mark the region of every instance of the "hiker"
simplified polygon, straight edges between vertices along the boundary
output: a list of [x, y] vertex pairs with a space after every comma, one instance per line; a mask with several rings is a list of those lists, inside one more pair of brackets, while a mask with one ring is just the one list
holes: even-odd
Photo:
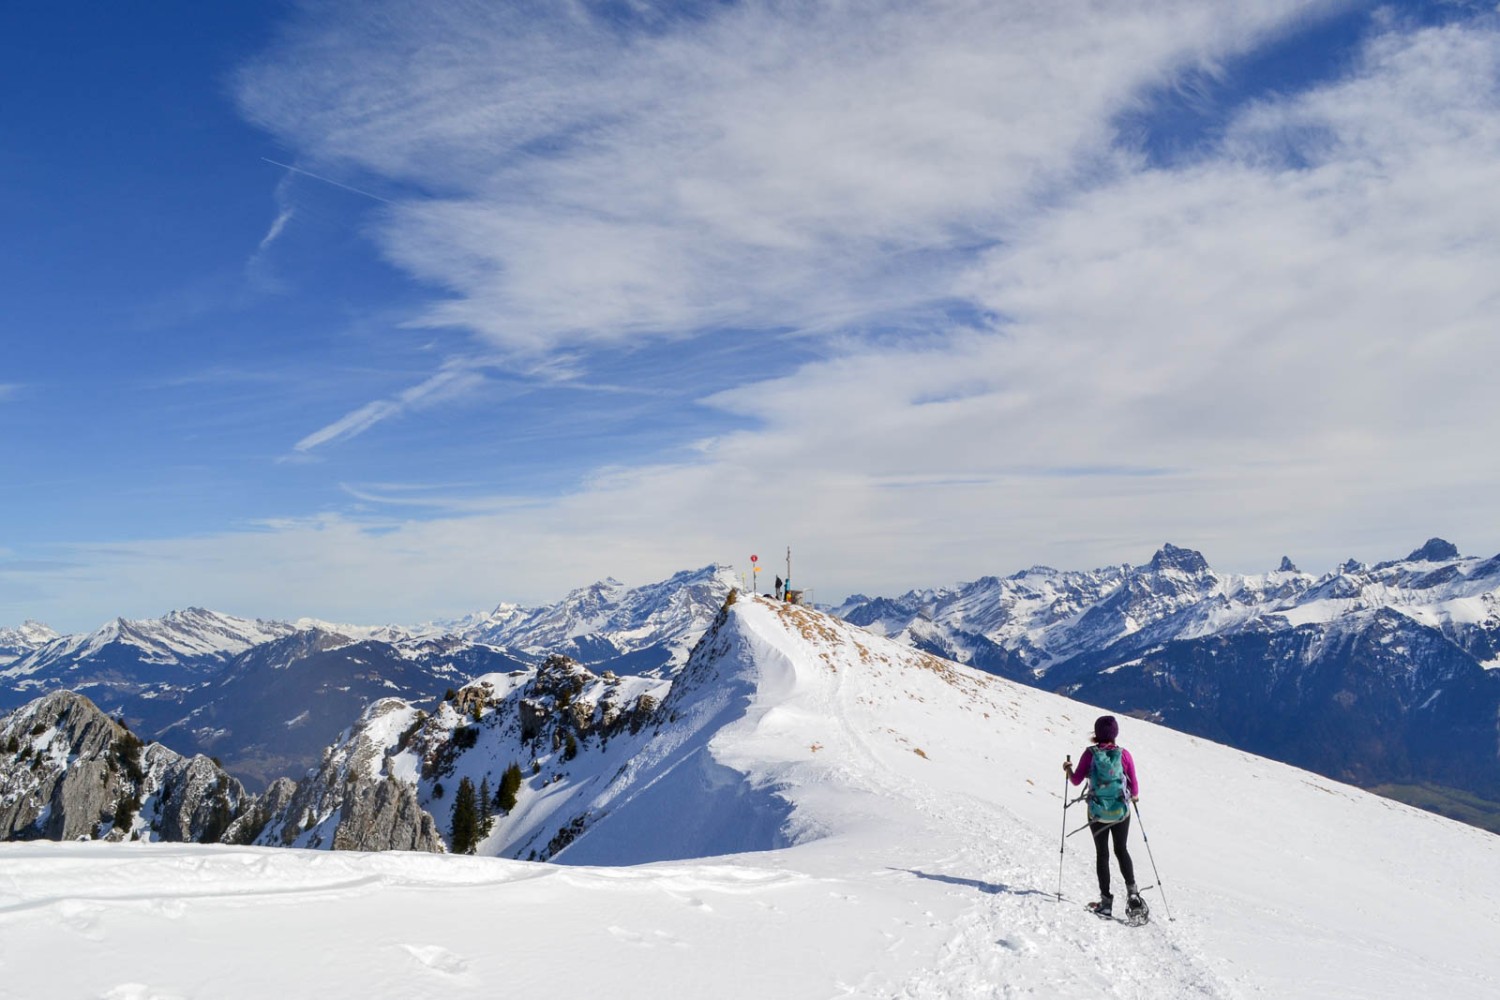
[[1106, 715], [1097, 719], [1094, 725], [1093, 744], [1083, 752], [1076, 771], [1065, 761], [1064, 769], [1071, 783], [1077, 787], [1086, 777], [1091, 781], [1087, 798], [1090, 831], [1094, 839], [1100, 900], [1089, 907], [1101, 916], [1111, 916], [1113, 897], [1110, 890], [1109, 845], [1112, 840], [1115, 855], [1127, 890], [1127, 915], [1134, 916], [1144, 908], [1137, 886], [1131, 858], [1126, 845], [1130, 820], [1129, 805], [1137, 800], [1139, 791], [1134, 762], [1129, 752], [1115, 744], [1120, 725], [1114, 716]]
[[782, 599], [783, 591], [783, 579], [778, 575], [775, 579], [775, 599], [778, 601]]

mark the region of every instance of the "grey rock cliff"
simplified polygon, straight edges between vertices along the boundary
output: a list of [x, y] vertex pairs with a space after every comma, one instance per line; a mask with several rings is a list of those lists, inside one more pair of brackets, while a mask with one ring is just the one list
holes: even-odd
[[206, 757], [186, 758], [158, 744], [145, 745], [98, 709], [86, 696], [61, 690], [34, 701], [0, 721], [0, 839], [142, 839], [176, 841], [216, 841], [251, 800], [237, 782]]
[[334, 834], [332, 849], [365, 851], [398, 850], [437, 852], [443, 849], [434, 818], [419, 805], [414, 788], [388, 776], [382, 781], [359, 781], [346, 788], [338, 825]]
[[393, 728], [399, 730], [415, 722], [416, 711], [399, 699], [385, 699], [370, 706], [351, 730], [325, 752], [321, 766], [300, 783], [283, 804], [269, 812], [253, 842], [263, 845], [362, 851], [403, 850], [440, 853], [446, 850], [434, 818], [421, 807], [415, 785], [399, 780], [383, 770], [386, 748], [382, 738]]

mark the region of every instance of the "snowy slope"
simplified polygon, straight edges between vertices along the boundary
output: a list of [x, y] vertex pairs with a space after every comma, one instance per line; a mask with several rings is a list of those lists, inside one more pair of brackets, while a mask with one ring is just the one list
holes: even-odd
[[733, 570], [720, 564], [678, 573], [664, 581], [629, 589], [612, 578], [574, 591], [554, 605], [531, 608], [502, 603], [489, 614], [446, 624], [445, 630], [469, 640], [520, 651], [538, 659], [558, 652], [589, 665], [602, 664], [622, 673], [677, 668], [736, 582]]
[[[1500, 839], [1268, 761], [1128, 719], [1121, 737], [1139, 761], [1147, 830], [1169, 894], [1150, 893], [1156, 921], [1141, 930], [1098, 921], [1080, 908], [1094, 881], [1085, 844], [1069, 840], [1058, 903], [1061, 756], [1078, 753], [1094, 712], [1075, 703], [914, 652], [807, 610], [743, 597], [698, 649], [663, 708], [676, 713], [644, 747], [635, 772], [592, 792], [600, 816], [558, 859], [588, 866], [407, 854], [359, 855], [216, 847], [39, 843], [0, 845], [0, 996], [177, 997], [522, 995], [753, 998], [913, 997], [1488, 997], [1500, 990]], [[715, 856], [769, 809], [776, 817], [777, 850]], [[613, 857], [674, 853], [692, 841], [695, 857], [628, 867], [599, 866]], [[1140, 872], [1152, 870], [1139, 834], [1131, 834]], [[700, 792], [728, 789], [705, 814]]]
[[0, 627], [0, 667], [4, 667], [27, 655], [54, 640], [60, 638], [59, 634], [48, 626], [33, 620], [28, 620], [16, 628]]
[[1319, 578], [1299, 571], [1286, 559], [1275, 572], [1247, 575], [1215, 572], [1200, 553], [1167, 544], [1144, 566], [1118, 566], [1089, 571], [1061, 571], [1039, 566], [1003, 579], [989, 577], [955, 587], [911, 592], [898, 598], [852, 597], [836, 610], [839, 617], [916, 646], [940, 640], [962, 650], [982, 639], [1016, 655], [1016, 666], [1040, 678], [1082, 654], [1095, 658], [1111, 648], [1122, 655], [1173, 641], [1267, 629], [1288, 630], [1312, 624], [1357, 629], [1383, 608], [1439, 631], [1488, 666], [1500, 666], [1500, 559], [1464, 557], [1449, 543], [1434, 538], [1405, 558], [1369, 566], [1352, 560]]
[[207, 665], [220, 665], [253, 646], [292, 634], [296, 627], [280, 622], [240, 618], [200, 608], [190, 608], [183, 611], [173, 611], [157, 619], [138, 620], [116, 619], [91, 633], [55, 637], [0, 671], [0, 678], [11, 684], [38, 674], [66, 674], [89, 668], [110, 669], [122, 664], [181, 668], [188, 674]]
[[948, 590], [916, 592], [897, 599], [853, 599], [838, 610], [845, 619], [912, 646], [995, 673], [1309, 769], [1474, 817], [1470, 795], [1500, 803], [1500, 750], [1494, 734], [1500, 687], [1500, 558], [1465, 557], [1449, 542], [1434, 538], [1404, 558], [1368, 566], [1352, 560], [1320, 579], [1300, 572], [1285, 558], [1275, 572], [1247, 576], [1214, 572], [1200, 553], [1166, 544], [1146, 565], [1070, 574], [1039, 567], [1003, 580], [989, 578]]

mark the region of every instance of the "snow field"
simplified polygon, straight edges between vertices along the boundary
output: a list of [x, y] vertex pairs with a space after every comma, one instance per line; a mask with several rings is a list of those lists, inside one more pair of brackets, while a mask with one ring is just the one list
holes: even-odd
[[[1120, 736], [1139, 764], [1146, 829], [1166, 890], [1149, 892], [1154, 923], [1138, 929], [1096, 919], [1081, 908], [1095, 893], [1091, 847], [1084, 833], [1067, 839], [1058, 903], [1063, 755], [1079, 756], [1096, 711], [937, 660], [806, 610], [744, 597], [684, 674], [678, 722], [644, 744], [634, 770], [595, 796], [608, 815], [549, 865], [485, 858], [134, 844], [0, 844], [0, 997], [222, 998], [280, 996], [395, 997], [570, 994], [628, 998], [1357, 997], [1488, 997], [1500, 994], [1500, 839], [1296, 770], [1126, 718]], [[783, 849], [728, 855], [767, 814], [776, 815]], [[1129, 839], [1140, 882], [1155, 881], [1138, 825]], [[659, 857], [694, 848], [679, 860], [603, 868], [598, 860]], [[1084, 822], [1078, 806], [1067, 812], [1067, 830]]]

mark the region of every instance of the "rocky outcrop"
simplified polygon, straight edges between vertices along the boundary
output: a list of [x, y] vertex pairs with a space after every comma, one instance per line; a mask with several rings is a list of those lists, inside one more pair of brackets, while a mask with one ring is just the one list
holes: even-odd
[[126, 733], [85, 698], [67, 691], [44, 697], [7, 717], [0, 729], [0, 839], [66, 839], [91, 838], [113, 824], [120, 803], [130, 796], [122, 754], [115, 752], [117, 743], [123, 748]]
[[226, 843], [248, 845], [257, 843], [273, 818], [284, 815], [297, 791], [297, 783], [288, 778], [279, 778], [271, 784], [263, 794], [257, 798], [247, 810], [233, 822], [223, 838]]
[[218, 842], [249, 800], [240, 785], [208, 758], [201, 756], [185, 758], [157, 743], [145, 749], [147, 785], [156, 787], [154, 807], [147, 813], [162, 840], [176, 842], [188, 841]]
[[335, 830], [332, 849], [367, 851], [396, 850], [438, 852], [444, 849], [434, 818], [420, 807], [414, 788], [388, 775], [381, 781], [360, 781], [346, 787], [338, 825]]
[[186, 758], [159, 744], [147, 745], [98, 709], [86, 696], [62, 690], [36, 700], [6, 717], [0, 727], [0, 839], [135, 839], [207, 842], [219, 841], [236, 817], [253, 802], [239, 783], [206, 757]]
[[553, 744], [560, 743], [570, 733], [580, 740], [595, 737], [605, 741], [627, 730], [633, 733], [655, 719], [660, 703], [658, 698], [621, 685], [620, 679], [609, 670], [598, 676], [567, 656], [555, 655], [547, 658], [538, 670], [519, 706], [524, 737], [529, 730], [531, 740], [537, 740], [550, 728]]
[[406, 702], [392, 698], [373, 703], [350, 730], [325, 752], [321, 766], [291, 790], [279, 781], [267, 793], [267, 807], [232, 831], [234, 839], [270, 846], [291, 846], [315, 849], [375, 851], [394, 850], [441, 852], [445, 849], [434, 818], [423, 809], [414, 784], [398, 778], [384, 770], [389, 741], [414, 728], [421, 714]]

